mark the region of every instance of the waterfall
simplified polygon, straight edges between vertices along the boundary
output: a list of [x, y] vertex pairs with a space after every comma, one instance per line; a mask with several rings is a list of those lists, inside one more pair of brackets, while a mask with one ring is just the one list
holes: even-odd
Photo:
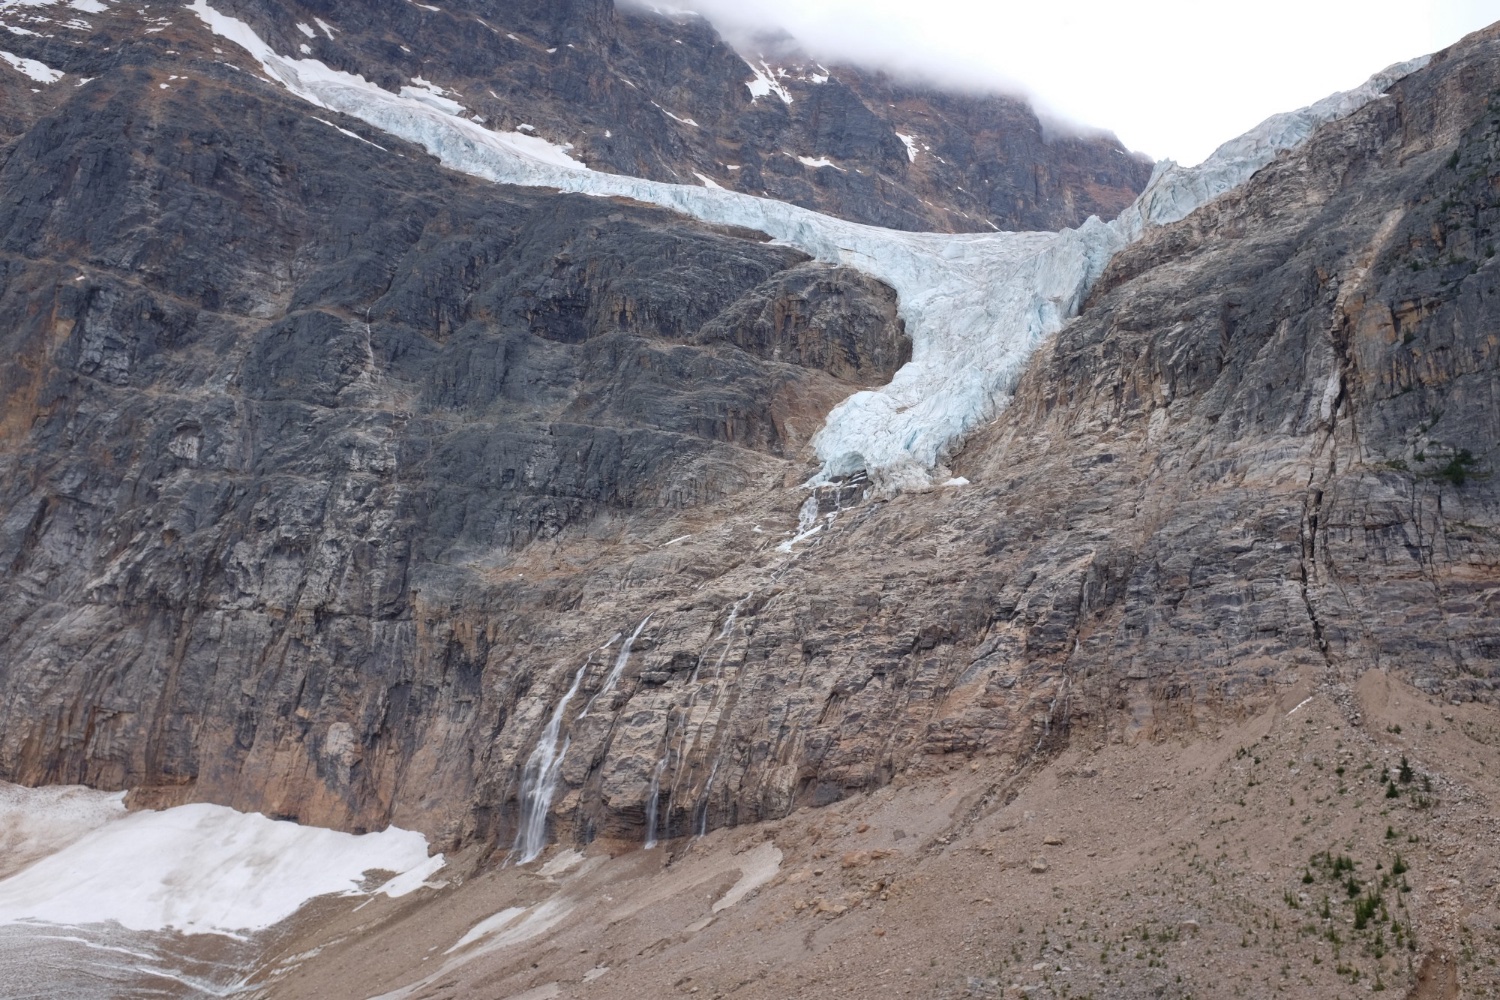
[[715, 757], [708, 779], [705, 784], [698, 808], [698, 819], [696, 831], [696, 836], [706, 836], [710, 793], [719, 765], [719, 759]]
[[[570, 687], [559, 702], [523, 770], [521, 793], [522, 813], [510, 859], [524, 865], [537, 858], [546, 846], [546, 823], [561, 774], [561, 765], [570, 745], [570, 739], [563, 738], [562, 730], [568, 705], [576, 696], [592, 660], [592, 654], [578, 670]], [[652, 616], [647, 615], [621, 648], [604, 686], [588, 702], [578, 718], [585, 717], [595, 701], [613, 687], [627, 664], [631, 648]], [[601, 649], [606, 649], [620, 637], [618, 633]]]
[[657, 846], [658, 841], [657, 834], [660, 793], [660, 780], [667, 763], [667, 757], [665, 754], [655, 767], [651, 783], [647, 809], [647, 833], [644, 848], [649, 850]]
[[[700, 689], [696, 687], [703, 663], [715, 642], [723, 641], [723, 646], [714, 668], [713, 680], [721, 682], [725, 662], [732, 647], [738, 612], [742, 605], [754, 597], [754, 589], [732, 604], [726, 620], [719, 633], [711, 639], [697, 663], [689, 683], [693, 688], [689, 696], [688, 717], [677, 752], [678, 765], [671, 786], [670, 800], [676, 798], [683, 765], [698, 742], [707, 724], [706, 718], [695, 727], [691, 723], [692, 710], [696, 707]], [[699, 813], [695, 826], [700, 836], [705, 832], [707, 819], [707, 798], [718, 768], [718, 759], [715, 758], [701, 795], [700, 805], [695, 808]], [[720, 682], [715, 688], [709, 710], [710, 714], [717, 707], [725, 687]]]
[[777, 552], [790, 553], [795, 545], [819, 533], [825, 527], [819, 520], [819, 511], [820, 507], [817, 495], [815, 493], [808, 496], [799, 510], [798, 526], [794, 537], [780, 543], [777, 547]]
[[[727, 620], [714, 641], [729, 638], [733, 631], [736, 622], [738, 611], [742, 604], [753, 596], [753, 591], [732, 604]], [[697, 684], [701, 668], [712, 645], [712, 640], [699, 658], [689, 681], [690, 685]], [[718, 663], [718, 668], [721, 669], [730, 644], [727, 643]]]
[[753, 591], [734, 603], [731, 607], [730, 613], [719, 635], [719, 639], [730, 637], [736, 622], [738, 611], [742, 604], [753, 596]]
[[649, 613], [641, 622], [633, 633], [626, 639], [604, 684], [598, 692], [589, 700], [579, 718], [587, 716], [597, 700], [611, 691], [618, 681], [628, 663], [632, 648], [651, 618]]
[[591, 661], [590, 656], [578, 670], [569, 689], [558, 703], [524, 769], [521, 794], [522, 814], [511, 856], [522, 864], [529, 863], [540, 855], [546, 844], [546, 823], [560, 775], [562, 762], [571, 742], [565, 741], [559, 751], [558, 744], [567, 706], [576, 695]]
[[[732, 640], [726, 643], [715, 666], [714, 680], [718, 680], [722, 676], [724, 665], [729, 652], [732, 647]], [[716, 702], [718, 697], [718, 691], [715, 691], [715, 698]]]

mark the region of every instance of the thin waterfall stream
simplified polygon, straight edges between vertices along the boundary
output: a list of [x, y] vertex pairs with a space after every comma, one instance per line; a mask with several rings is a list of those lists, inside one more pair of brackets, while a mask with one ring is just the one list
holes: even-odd
[[561, 772], [561, 765], [571, 741], [565, 741], [559, 751], [558, 744], [567, 706], [576, 695], [592, 660], [589, 656], [578, 670], [569, 689], [558, 703], [524, 769], [521, 794], [522, 818], [518, 826], [516, 840], [511, 854], [521, 865], [536, 860], [546, 846], [546, 820]]
[[[683, 776], [683, 766], [690, 758], [708, 723], [707, 716], [718, 706], [722, 692], [722, 684], [716, 684], [704, 718], [694, 725], [692, 721], [693, 712], [697, 708], [700, 689], [698, 685], [702, 667], [716, 642], [724, 642], [714, 669], [714, 681], [721, 679], [725, 660], [733, 643], [733, 636], [740, 607], [755, 595], [753, 590], [731, 604], [726, 621], [717, 633], [712, 636], [696, 664], [688, 683], [691, 688], [683, 720], [681, 737], [676, 752], [676, 763], [668, 793], [668, 803], [678, 800], [678, 792]], [[659, 808], [659, 776], [652, 781], [651, 808]], [[648, 844], [655, 841], [656, 824], [648, 820]], [[670, 755], [671, 733], [668, 733], [668, 754]], [[670, 826], [670, 820], [663, 825]], [[713, 769], [717, 768], [716, 760]]]
[[593, 706], [599, 699], [613, 690], [626, 667], [634, 644], [652, 618], [649, 613], [625, 641], [604, 684], [597, 693], [590, 698], [579, 718], [588, 716]]
[[658, 845], [658, 818], [660, 799], [660, 787], [661, 777], [668, 762], [668, 755], [665, 753], [654, 769], [650, 790], [647, 809], [647, 831], [644, 848], [648, 850]]
[[[567, 707], [576, 696], [593, 659], [591, 654], [578, 670], [571, 685], [554, 710], [524, 769], [520, 796], [522, 812], [510, 858], [514, 863], [527, 864], [540, 856], [547, 844], [547, 820], [561, 775], [562, 764], [572, 740], [563, 735]], [[615, 686], [627, 665], [632, 647], [652, 617], [648, 614], [622, 645], [604, 685], [588, 702], [578, 718], [587, 716], [594, 703]], [[606, 649], [621, 636], [617, 634], [601, 649]]]
[[698, 814], [696, 826], [696, 836], [706, 836], [707, 829], [710, 793], [719, 767], [719, 758], [715, 757], [698, 804], [696, 810]]

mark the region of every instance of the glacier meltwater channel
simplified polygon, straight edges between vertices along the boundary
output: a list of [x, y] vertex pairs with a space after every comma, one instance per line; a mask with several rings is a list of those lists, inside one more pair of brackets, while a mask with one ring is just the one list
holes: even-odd
[[776, 201], [716, 188], [666, 183], [595, 171], [569, 158], [566, 149], [524, 132], [498, 133], [468, 119], [458, 95], [406, 86], [399, 95], [315, 60], [280, 56], [245, 22], [220, 13], [203, 0], [191, 7], [217, 34], [247, 50], [269, 77], [311, 104], [344, 113], [423, 146], [449, 168], [500, 183], [540, 186], [596, 196], [620, 196], [673, 209], [703, 221], [760, 230], [825, 262], [854, 267], [895, 287], [913, 348], [913, 357], [885, 387], [855, 393], [835, 408], [813, 442], [827, 478], [866, 470], [877, 480], [893, 486], [926, 485], [966, 434], [1001, 411], [1033, 350], [1075, 314], [1112, 256], [1152, 226], [1173, 222], [1244, 182], [1280, 151], [1300, 144], [1322, 123], [1348, 115], [1385, 92], [1395, 81], [1426, 64], [1426, 57], [1390, 67], [1360, 86], [1294, 112], [1276, 115], [1243, 136], [1224, 144], [1204, 163], [1187, 169], [1165, 160], [1135, 203], [1111, 223], [1092, 218], [1071, 231], [961, 234], [907, 233], [852, 223]]

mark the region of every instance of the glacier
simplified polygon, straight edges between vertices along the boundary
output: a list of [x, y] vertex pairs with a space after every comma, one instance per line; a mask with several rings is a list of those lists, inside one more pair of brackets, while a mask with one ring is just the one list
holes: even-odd
[[1429, 60], [1426, 56], [1389, 67], [1363, 84], [1296, 111], [1277, 115], [1223, 145], [1197, 167], [1162, 161], [1139, 198], [1110, 223], [1093, 216], [1077, 228], [1055, 232], [1002, 232], [986, 234], [910, 233], [853, 223], [773, 200], [713, 187], [665, 183], [592, 170], [540, 136], [492, 131], [464, 116], [407, 95], [393, 94], [360, 77], [321, 63], [277, 54], [248, 24], [195, 0], [191, 8], [215, 33], [247, 50], [269, 78], [312, 105], [349, 115], [426, 148], [447, 167], [497, 183], [543, 187], [595, 196], [628, 198], [674, 210], [705, 222], [756, 229], [821, 261], [856, 268], [894, 287], [913, 348], [912, 359], [883, 387], [856, 392], [835, 407], [811, 443], [823, 467], [815, 483], [865, 470], [882, 489], [925, 488], [949, 478], [945, 463], [970, 432], [1002, 411], [1033, 351], [1074, 316], [1113, 255], [1153, 227], [1182, 219], [1200, 206], [1238, 187], [1281, 152], [1299, 145], [1321, 124], [1352, 114]]

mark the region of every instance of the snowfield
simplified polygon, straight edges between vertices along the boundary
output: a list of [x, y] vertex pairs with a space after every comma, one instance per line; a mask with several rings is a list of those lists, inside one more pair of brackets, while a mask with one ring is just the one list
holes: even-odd
[[114, 923], [133, 931], [171, 931], [239, 937], [275, 926], [315, 897], [331, 894], [364, 895], [365, 872], [378, 871], [396, 875], [372, 891], [400, 896], [417, 888], [444, 865], [442, 854], [430, 857], [424, 836], [396, 828], [361, 836], [308, 827], [211, 805], [190, 805], [159, 811], [126, 812], [122, 793], [104, 793], [78, 787], [29, 788], [0, 784], [0, 845], [5, 851], [7, 877], [0, 881], [0, 926], [28, 922], [73, 926]]
[[62, 71], [55, 70], [45, 64], [33, 59], [21, 57], [7, 51], [0, 50], [0, 59], [22, 74], [39, 83], [50, 84], [55, 82], [65, 75]]
[[[391, 93], [357, 76], [331, 69], [319, 61], [278, 55], [245, 23], [196, 0], [191, 8], [215, 32], [245, 49], [271, 78], [314, 105], [350, 115], [422, 146], [451, 168], [499, 183], [547, 187], [589, 195], [626, 197], [676, 210], [703, 221], [760, 230], [823, 261], [857, 268], [895, 287], [913, 348], [913, 359], [883, 388], [855, 393], [834, 409], [813, 442], [826, 478], [864, 470], [888, 487], [924, 487], [948, 478], [942, 464], [972, 429], [1001, 412], [1033, 350], [1076, 313], [1112, 255], [1153, 226], [1172, 222], [1236, 187], [1285, 149], [1301, 144], [1319, 124], [1353, 113], [1428, 60], [1424, 57], [1391, 67], [1360, 86], [1298, 111], [1278, 115], [1220, 148], [1204, 163], [1187, 169], [1165, 160], [1135, 203], [1111, 223], [1092, 218], [1076, 229], [1055, 233], [1010, 232], [960, 235], [902, 232], [855, 224], [776, 201], [712, 187], [669, 184], [591, 170], [540, 137], [493, 131], [423, 100]], [[765, 67], [753, 68], [752, 94], [763, 96], [775, 90]]]

